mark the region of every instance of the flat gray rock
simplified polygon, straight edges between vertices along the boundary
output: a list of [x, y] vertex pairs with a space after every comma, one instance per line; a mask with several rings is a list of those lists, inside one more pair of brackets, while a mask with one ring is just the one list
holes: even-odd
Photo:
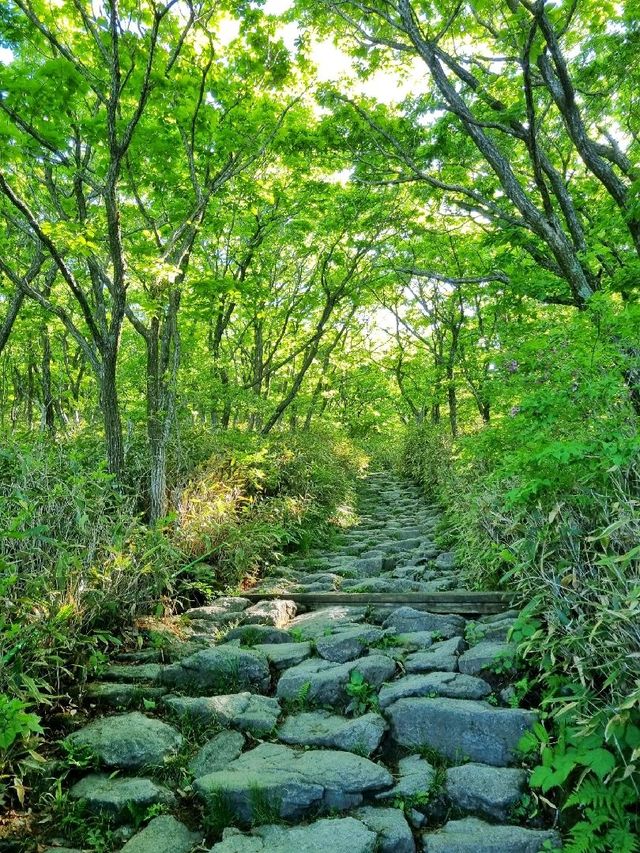
[[463, 812], [490, 818], [497, 821], [507, 821], [513, 808], [519, 801], [526, 782], [526, 774], [523, 770], [512, 768], [494, 767], [482, 764], [471, 763], [447, 769], [446, 777], [446, 792], [453, 806]]
[[537, 718], [534, 712], [517, 709], [504, 709], [496, 708], [484, 702], [442, 698], [405, 698], [397, 701], [385, 710], [391, 723], [392, 737], [399, 745], [410, 748], [430, 747], [451, 761], [470, 760], [495, 766], [506, 766], [516, 761], [518, 745], [523, 734], [531, 728]]
[[271, 825], [258, 827], [248, 836], [233, 829], [225, 831], [222, 841], [214, 845], [209, 853], [320, 853], [325, 850], [334, 853], [376, 853], [377, 836], [361, 822], [351, 817], [332, 819], [320, 819], [306, 826], [294, 827]]
[[259, 646], [259, 652], [265, 656], [271, 665], [277, 670], [284, 670], [300, 663], [312, 656], [313, 652], [312, 647], [310, 642], [288, 642], [272, 644], [266, 643]]
[[318, 705], [336, 706], [346, 703], [350, 698], [346, 690], [352, 670], [361, 672], [367, 682], [377, 687], [392, 677], [395, 672], [395, 662], [386, 656], [375, 654], [342, 664], [316, 659], [311, 659], [285, 671], [278, 682], [277, 697], [292, 701], [302, 697], [307, 702]]
[[192, 635], [196, 635], [195, 639], [208, 639], [213, 640], [217, 639], [219, 633], [231, 627], [238, 625], [241, 620], [242, 612], [222, 612], [224, 613], [214, 614], [205, 619], [200, 619], [193, 617], [185, 617], [184, 626], [189, 629]]
[[394, 787], [377, 795], [376, 800], [383, 802], [391, 802], [402, 801], [408, 806], [417, 801], [427, 801], [437, 778], [436, 769], [425, 759], [418, 755], [413, 755], [400, 759]]
[[351, 591], [361, 593], [403, 592], [410, 591], [412, 585], [411, 581], [378, 577], [372, 577], [368, 578], [359, 578], [346, 580], [342, 585], [343, 591]]
[[[315, 750], [299, 751], [278, 744], [262, 743], [253, 750], [245, 753], [229, 765], [225, 770], [209, 774], [196, 780], [193, 786], [197, 793], [211, 808], [223, 801], [241, 823], [248, 824], [254, 819], [254, 809], [276, 809], [281, 819], [294, 820], [319, 811], [343, 811], [361, 804], [365, 795], [389, 788], [393, 780], [391, 775], [385, 768], [362, 757], [346, 752], [331, 750]], [[256, 800], [256, 790], [260, 791], [260, 804]]]
[[251, 605], [251, 601], [245, 598], [232, 596], [223, 596], [217, 598], [208, 605], [187, 610], [184, 615], [190, 618], [201, 619], [208, 619], [224, 613], [239, 613], [243, 611]]
[[415, 651], [420, 650], [425, 650], [433, 645], [433, 632], [429, 631], [414, 631], [416, 632], [399, 633], [395, 635], [398, 642], [409, 650]]
[[196, 779], [211, 772], [222, 770], [240, 755], [245, 743], [245, 737], [238, 731], [222, 731], [209, 740], [199, 751], [189, 764], [188, 769]]
[[117, 822], [131, 820], [131, 806], [141, 811], [155, 804], [175, 806], [175, 797], [169, 790], [147, 778], [129, 778], [113, 777], [103, 774], [89, 774], [70, 788], [69, 794], [72, 799], [84, 801], [89, 811], [107, 815]]
[[435, 561], [436, 568], [442, 571], [449, 571], [455, 567], [455, 554], [452, 552], [443, 552], [438, 555]]
[[230, 644], [205, 649], [163, 669], [160, 678], [162, 684], [201, 696], [206, 695], [235, 692], [250, 688], [259, 692], [266, 692], [270, 684], [270, 674], [268, 665], [264, 657], [254, 652]]
[[377, 627], [365, 625], [356, 625], [356, 626], [344, 629], [338, 629], [332, 635], [318, 637], [316, 641], [316, 649], [318, 654], [326, 660], [342, 663], [352, 660], [360, 656], [369, 645], [378, 641], [384, 636], [385, 632]]
[[270, 625], [254, 624], [236, 626], [228, 631], [225, 637], [225, 642], [238, 640], [245, 645], [252, 645], [290, 643], [292, 640], [291, 636], [285, 631]]
[[205, 725], [217, 724], [223, 727], [234, 727], [260, 737], [269, 733], [275, 728], [281, 710], [277, 699], [246, 692], [241, 693], [207, 697], [196, 697], [168, 696], [163, 699], [164, 704], [179, 717]]
[[192, 832], [183, 824], [170, 815], [163, 815], [153, 818], [145, 828], [130, 839], [123, 847], [121, 853], [190, 853], [196, 844], [202, 841], [203, 834]]
[[517, 826], [492, 825], [475, 818], [466, 818], [458, 821], [449, 821], [440, 831], [423, 834], [423, 850], [427, 853], [539, 853], [548, 841], [556, 848], [561, 846], [558, 834], [552, 831], [533, 830]]
[[408, 673], [426, 673], [439, 671], [448, 672], [453, 672], [458, 670], [459, 653], [464, 649], [464, 640], [460, 637], [454, 637], [450, 639], [435, 643], [426, 650], [413, 653], [408, 656], [404, 663], [405, 668]]
[[324, 711], [314, 711], [289, 716], [278, 729], [278, 739], [286, 744], [340, 749], [368, 756], [377, 749], [387, 728], [385, 720], [377, 713], [369, 713], [356, 718], [347, 718]]
[[509, 668], [515, 655], [515, 645], [501, 642], [483, 641], [467, 650], [459, 659], [459, 670], [467, 674], [474, 675], [495, 671], [496, 666]]
[[489, 614], [482, 617], [477, 621], [483, 625], [487, 625], [506, 620], [516, 620], [520, 614], [518, 610], [511, 609], [510, 610], [495, 614]]
[[299, 615], [288, 624], [288, 630], [298, 632], [303, 639], [312, 640], [331, 632], [340, 625], [346, 625], [363, 621], [366, 613], [366, 608], [342, 605], [322, 609]]
[[148, 717], [138, 712], [100, 718], [68, 736], [67, 741], [76, 746], [86, 747], [106, 767], [135, 770], [145, 766], [160, 766], [166, 757], [178, 751], [183, 741], [182, 736], [175, 728], [159, 720]]
[[415, 853], [416, 848], [411, 830], [402, 811], [395, 808], [380, 808], [365, 806], [355, 811], [352, 816], [363, 823], [367, 828], [376, 833], [378, 840], [375, 853]]
[[451, 614], [435, 614], [417, 610], [410, 607], [402, 607], [393, 611], [384, 622], [382, 626], [394, 628], [398, 632], [407, 632], [424, 631], [439, 632], [443, 638], [448, 638], [463, 634], [466, 622], [463, 617]]
[[510, 631], [516, 620], [512, 618], [507, 617], [493, 621], [489, 623], [479, 622], [473, 624], [473, 630], [469, 633], [469, 623], [467, 627], [467, 634], [472, 633], [468, 637], [468, 641], [470, 646], [476, 645], [480, 642], [506, 642]]
[[440, 696], [451, 698], [470, 699], [481, 699], [491, 693], [491, 686], [481, 679], [455, 672], [436, 672], [426, 674], [409, 675], [384, 685], [379, 692], [379, 705], [384, 708], [401, 698], [411, 697]]
[[257, 603], [243, 611], [243, 624], [259, 624], [272, 626], [277, 628], [281, 628], [288, 624], [291, 619], [295, 617], [297, 610], [297, 605], [293, 601], [285, 599], [278, 599], [274, 600], [265, 600]]

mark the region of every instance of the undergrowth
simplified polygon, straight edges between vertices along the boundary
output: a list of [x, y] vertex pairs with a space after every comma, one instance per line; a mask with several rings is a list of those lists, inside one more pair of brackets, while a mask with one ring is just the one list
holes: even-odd
[[514, 634], [521, 665], [529, 670], [524, 703], [541, 708], [542, 720], [527, 744], [533, 769], [532, 782], [540, 811], [556, 810], [568, 853], [630, 853], [640, 850], [640, 661], [640, 444], [633, 428], [614, 428], [621, 420], [621, 411], [602, 408], [598, 418], [593, 418], [593, 398], [580, 420], [578, 406], [562, 410], [561, 401], [545, 399], [546, 390], [535, 389], [509, 417], [454, 442], [438, 427], [428, 424], [410, 433], [405, 447], [404, 468], [443, 507], [444, 523], [440, 531], [441, 543], [455, 549], [469, 589], [510, 589], [523, 609]]

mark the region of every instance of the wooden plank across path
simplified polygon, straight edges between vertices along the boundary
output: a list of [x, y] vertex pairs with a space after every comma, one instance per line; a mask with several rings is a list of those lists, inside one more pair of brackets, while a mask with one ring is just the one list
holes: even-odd
[[369, 606], [407, 606], [436, 613], [477, 614], [495, 614], [507, 609], [513, 604], [513, 597], [509, 593], [496, 591], [485, 591], [481, 592], [456, 590], [447, 592], [431, 593], [360, 593], [338, 592], [316, 593], [261, 593], [243, 592], [242, 596], [253, 602], [278, 599], [292, 600], [297, 604], [300, 611], [314, 610], [335, 605]]

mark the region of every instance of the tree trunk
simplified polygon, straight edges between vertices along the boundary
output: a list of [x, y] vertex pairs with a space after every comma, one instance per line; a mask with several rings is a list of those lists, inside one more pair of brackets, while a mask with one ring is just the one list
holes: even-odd
[[43, 415], [42, 419], [44, 429], [49, 432], [53, 433], [55, 429], [55, 412], [51, 381], [51, 347], [48, 329], [46, 323], [43, 327], [42, 334], [43, 353], [41, 367], [42, 399]]
[[152, 527], [167, 514], [166, 476], [166, 444], [163, 440], [163, 423], [166, 412], [162, 412], [162, 398], [160, 368], [160, 346], [159, 341], [160, 327], [158, 318], [153, 316], [146, 340], [147, 362], [146, 368], [147, 376], [147, 431], [150, 462], [149, 477], [149, 522]]
[[104, 425], [106, 452], [108, 470], [115, 478], [116, 482], [121, 483], [124, 466], [124, 455], [122, 429], [116, 380], [117, 347], [105, 354], [100, 385], [100, 404]]
[[452, 378], [449, 381], [447, 390], [449, 415], [450, 426], [452, 437], [456, 437], [458, 433], [457, 404], [457, 397], [455, 383]]

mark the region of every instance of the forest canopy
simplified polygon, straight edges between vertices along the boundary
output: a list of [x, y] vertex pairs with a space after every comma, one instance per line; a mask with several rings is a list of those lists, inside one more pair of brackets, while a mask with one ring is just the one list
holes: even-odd
[[[520, 653], [545, 675], [535, 687], [550, 715], [565, 713], [566, 743], [587, 732], [616, 756], [605, 786], [573, 803], [590, 828], [574, 829], [575, 850], [638, 850], [623, 836], [637, 791], [639, 669], [640, 305], [640, 3], [636, 0], [366, 0], [7, 0], [0, 8], [0, 595], [12, 605], [0, 619], [0, 656], [24, 661], [0, 685], [30, 708], [54, 700], [134, 615], [205, 600], [214, 590], [234, 588], [286, 552], [326, 535], [364, 464], [398, 466], [444, 508], [447, 538], [459, 553], [470, 589], [514, 589], [529, 610]], [[579, 758], [539, 781], [560, 800], [585, 781]], [[7, 787], [21, 777], [14, 758]], [[55, 673], [40, 648], [56, 655]]]

